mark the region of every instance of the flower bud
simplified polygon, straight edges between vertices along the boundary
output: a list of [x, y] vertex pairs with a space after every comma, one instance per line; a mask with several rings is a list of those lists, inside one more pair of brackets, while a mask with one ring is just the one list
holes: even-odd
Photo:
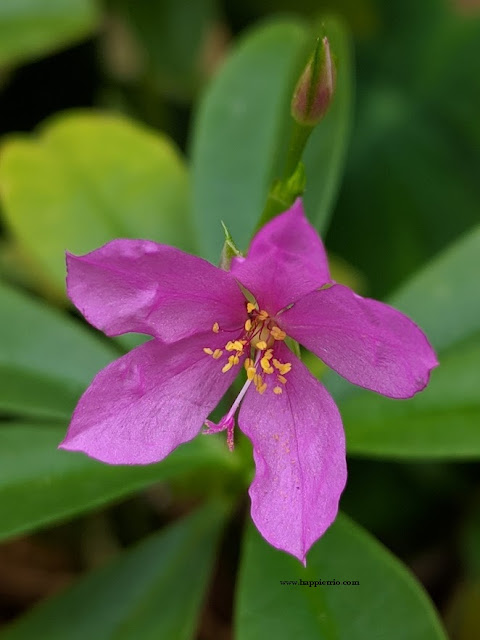
[[294, 119], [300, 124], [312, 127], [318, 123], [325, 115], [331, 103], [335, 88], [336, 73], [334, 63], [332, 59], [328, 40], [325, 36], [323, 39], [318, 39], [315, 49], [296, 86], [291, 105], [291, 112]]

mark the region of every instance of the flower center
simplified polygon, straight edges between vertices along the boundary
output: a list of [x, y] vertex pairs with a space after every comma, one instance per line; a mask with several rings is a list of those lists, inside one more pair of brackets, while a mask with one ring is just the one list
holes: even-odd
[[[292, 368], [291, 362], [283, 363], [274, 357], [275, 341], [282, 341], [286, 338], [286, 334], [276, 323], [275, 319], [270, 317], [267, 311], [260, 309], [254, 304], [249, 301], [246, 305], [247, 317], [242, 334], [237, 340], [227, 342], [223, 349], [212, 349], [208, 347], [203, 348], [204, 353], [216, 359], [224, 361], [222, 372], [225, 373], [240, 363], [241, 359], [245, 357], [244, 366], [247, 376], [247, 382], [252, 382], [259, 393], [263, 394], [268, 386], [267, 380], [274, 374], [275, 385], [272, 391], [279, 396], [283, 391], [282, 387], [287, 381], [286, 375]], [[213, 333], [219, 333], [220, 329], [219, 323], [215, 322], [212, 328]]]

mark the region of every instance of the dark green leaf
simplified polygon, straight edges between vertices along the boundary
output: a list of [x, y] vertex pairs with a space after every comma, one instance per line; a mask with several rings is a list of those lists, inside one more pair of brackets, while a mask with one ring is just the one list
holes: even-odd
[[480, 458], [480, 334], [462, 345], [456, 346], [440, 358], [440, 367], [433, 371], [429, 386], [421, 393], [406, 401], [388, 399], [366, 392], [354, 394], [341, 405], [342, 413], [347, 435], [348, 450], [350, 454], [408, 459], [457, 458]]
[[215, 559], [215, 551], [226, 514], [225, 506], [218, 504], [211, 504], [144, 541], [104, 568], [91, 573], [61, 595], [39, 606], [1, 635], [4, 640], [17, 640], [29, 638], [44, 638], [50, 640], [83, 640], [87, 638], [107, 640], [157, 640], [162, 639], [189, 640], [194, 638], [199, 614]]
[[80, 394], [96, 373], [119, 355], [117, 351], [93, 335], [68, 316], [50, 308], [45, 304], [0, 282], [0, 333], [1, 337], [0, 354], [0, 410], [25, 415], [60, 417], [69, 417]]
[[[303, 640], [399, 640], [445, 640], [445, 636], [431, 603], [423, 590], [404, 566], [367, 533], [341, 514], [320, 541], [316, 543], [307, 556], [307, 569], [291, 557], [270, 547], [251, 525], [247, 534], [238, 589], [236, 618], [237, 640], [262, 640], [268, 637], [284, 640], [299, 638]], [[280, 581], [335, 581], [334, 585], [286, 585]], [[345, 585], [344, 581], [359, 581], [358, 585]]]
[[193, 202], [195, 219], [204, 254], [212, 261], [218, 261], [223, 244], [223, 233], [220, 221], [224, 221], [240, 249], [246, 248], [264, 206], [278, 158], [279, 137], [283, 130], [300, 58], [307, 43], [307, 34], [301, 23], [290, 21], [271, 22], [256, 28], [239, 43], [214, 79], [201, 104], [195, 123], [192, 153], [193, 165]]
[[227, 472], [235, 470], [238, 460], [228, 452], [223, 442], [216, 440], [213, 436], [205, 437], [200, 436], [191, 442], [182, 446], [160, 463], [146, 466], [111, 466], [90, 459], [82, 454], [57, 450], [58, 443], [65, 437], [66, 427], [53, 427], [37, 424], [3, 423], [0, 427], [0, 538], [4, 538], [73, 516], [129, 494], [148, 485], [196, 470], [213, 468]]
[[91, 0], [3, 0], [0, 4], [0, 67], [6, 64], [11, 64], [37, 57], [87, 36], [95, 27], [98, 17], [95, 2]]
[[480, 262], [480, 226], [477, 226], [436, 258], [401, 288], [389, 301], [392, 305], [411, 316], [423, 329], [435, 348], [439, 351], [453, 346], [455, 342], [463, 340], [480, 330], [480, 299], [475, 288], [475, 280]]

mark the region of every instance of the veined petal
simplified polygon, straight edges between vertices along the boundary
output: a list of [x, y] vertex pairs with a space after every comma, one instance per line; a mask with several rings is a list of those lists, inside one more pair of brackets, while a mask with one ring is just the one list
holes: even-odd
[[111, 464], [149, 464], [162, 459], [178, 446], [196, 436], [209, 414], [215, 407], [237, 374], [236, 368], [222, 374], [222, 360], [217, 360], [203, 352], [203, 347], [221, 348], [224, 338], [208, 333], [168, 345], [156, 340], [149, 341], [109, 365], [99, 372], [77, 405], [66, 437], [60, 448], [83, 452], [92, 457]]
[[215, 323], [227, 331], [242, 326], [245, 316], [245, 299], [232, 275], [197, 257], [185, 253], [173, 247], [142, 240], [118, 239], [84, 256], [74, 256], [67, 253], [67, 288], [69, 297], [90, 323], [110, 336], [131, 332], [146, 333], [167, 342], [172, 342], [194, 334], [210, 330]]
[[308, 549], [325, 531], [336, 517], [339, 499], [346, 481], [345, 439], [340, 415], [332, 399], [324, 387], [311, 375], [307, 369], [283, 344], [276, 348], [277, 357], [293, 364], [281, 394], [275, 394], [271, 383], [262, 396], [252, 386], [248, 391], [239, 413], [239, 426], [252, 442], [256, 469], [256, 474], [250, 489], [252, 519], [262, 535], [270, 544], [295, 556], [304, 563]]
[[393, 398], [409, 398], [427, 385], [432, 368], [438, 365], [437, 358], [425, 335], [408, 317], [384, 303], [360, 297], [344, 285], [334, 285], [329, 288], [309, 294], [281, 315], [282, 326], [288, 334], [322, 359], [328, 366], [353, 383]]
[[318, 234], [306, 218], [300, 197], [291, 208], [268, 223], [255, 235], [245, 259], [233, 259], [231, 271], [244, 287], [248, 289], [271, 315], [308, 293], [330, 281], [328, 266], [325, 250]]

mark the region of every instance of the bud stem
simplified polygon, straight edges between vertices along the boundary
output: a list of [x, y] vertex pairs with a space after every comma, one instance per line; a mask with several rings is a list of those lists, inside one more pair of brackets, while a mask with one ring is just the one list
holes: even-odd
[[289, 144], [283, 175], [283, 179], [286, 180], [292, 176], [301, 160], [306, 144], [314, 127], [300, 124], [300, 123], [294, 121]]

